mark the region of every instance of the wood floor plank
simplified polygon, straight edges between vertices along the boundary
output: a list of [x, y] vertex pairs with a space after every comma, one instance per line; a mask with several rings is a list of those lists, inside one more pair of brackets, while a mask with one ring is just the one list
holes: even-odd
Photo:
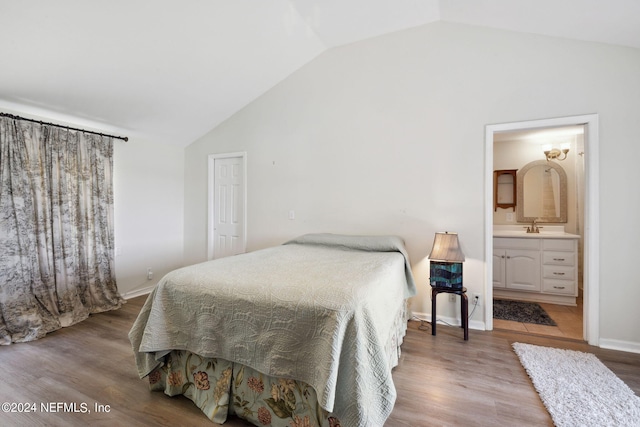
[[[146, 298], [139, 297], [128, 301], [120, 310], [94, 315], [82, 323], [55, 332], [37, 341], [0, 347], [0, 402], [33, 403], [38, 404], [73, 403], [89, 405], [90, 413], [68, 412], [0, 413], [0, 424], [4, 426], [52, 426], [119, 425], [136, 426], [213, 425], [192, 402], [182, 397], [170, 397], [158, 392], [149, 392], [147, 382], [138, 378], [127, 334]], [[420, 331], [418, 322], [410, 322], [399, 365], [393, 374], [398, 396], [395, 407], [385, 427], [458, 426], [552, 426], [551, 419], [511, 347], [516, 341], [593, 353], [636, 392], [640, 395], [640, 355], [596, 348], [581, 341], [504, 331], [487, 332], [471, 330], [469, 342], [462, 340], [462, 329], [438, 325], [438, 335], [433, 337], [428, 327]], [[224, 424], [229, 427], [244, 427], [250, 424], [233, 417]], [[94, 404], [109, 405], [109, 411], [95, 412]]]

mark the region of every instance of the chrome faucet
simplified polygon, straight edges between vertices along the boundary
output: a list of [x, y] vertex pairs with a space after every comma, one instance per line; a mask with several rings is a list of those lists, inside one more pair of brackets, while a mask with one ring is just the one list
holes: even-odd
[[536, 224], [536, 218], [534, 218], [532, 222], [531, 226], [527, 227], [526, 233], [539, 233], [540, 231], [539, 229], [543, 227], [538, 227]]

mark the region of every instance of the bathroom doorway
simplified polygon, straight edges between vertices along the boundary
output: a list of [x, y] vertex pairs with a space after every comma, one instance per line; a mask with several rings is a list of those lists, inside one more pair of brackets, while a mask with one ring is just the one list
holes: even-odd
[[[540, 334], [548, 334], [586, 340], [593, 345], [597, 345], [599, 333], [597, 325], [599, 285], [597, 281], [597, 246], [591, 243], [597, 241], [597, 185], [593, 185], [597, 180], [597, 154], [598, 148], [597, 131], [598, 115], [587, 115], [553, 119], [494, 125], [487, 126], [486, 140], [487, 188], [486, 241], [487, 277], [485, 323], [487, 329], [507, 327]], [[557, 158], [549, 160], [561, 165], [567, 172], [570, 191], [567, 205], [569, 214], [565, 223], [540, 224], [549, 228], [558, 226], [567, 233], [579, 235], [578, 254], [577, 282], [580, 289], [576, 307], [557, 301], [551, 295], [547, 300], [541, 295], [541, 305], [558, 323], [557, 327], [517, 324], [493, 319], [493, 304], [494, 266], [493, 241], [494, 229], [506, 228], [517, 229], [528, 224], [518, 223], [515, 209], [494, 208], [493, 191], [493, 170], [520, 169], [531, 161], [545, 163], [545, 150], [549, 152], [550, 147], [542, 147], [550, 143], [561, 148]], [[535, 301], [537, 296], [533, 294], [523, 295], [522, 300]], [[506, 299], [518, 299], [518, 292], [512, 292]], [[495, 292], [499, 294], [504, 293], [501, 289]], [[566, 153], [562, 150], [566, 148], [570, 150]]]

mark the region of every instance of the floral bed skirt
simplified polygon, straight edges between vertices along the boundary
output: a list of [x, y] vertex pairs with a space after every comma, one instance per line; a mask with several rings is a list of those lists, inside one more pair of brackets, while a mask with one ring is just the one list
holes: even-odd
[[164, 366], [153, 371], [149, 376], [151, 390], [164, 391], [168, 396], [183, 395], [193, 401], [212, 422], [223, 424], [230, 412], [258, 426], [291, 427], [340, 427], [339, 421], [321, 408], [318, 403], [315, 390], [310, 386], [300, 381], [275, 378], [260, 373], [246, 366], [221, 359], [205, 358], [186, 351], [174, 350], [168, 355]]
[[[271, 377], [244, 365], [221, 359], [202, 357], [185, 350], [174, 350], [165, 356], [164, 364], [150, 373], [148, 377], [151, 391], [162, 391], [169, 396], [183, 395], [194, 402], [212, 422], [221, 424], [226, 421], [228, 414], [234, 414], [258, 426], [291, 427], [340, 427], [338, 418], [322, 409], [318, 403], [316, 392], [312, 387], [301, 381]], [[406, 305], [398, 314], [394, 331], [388, 342], [389, 370], [398, 364], [401, 346], [406, 330]]]

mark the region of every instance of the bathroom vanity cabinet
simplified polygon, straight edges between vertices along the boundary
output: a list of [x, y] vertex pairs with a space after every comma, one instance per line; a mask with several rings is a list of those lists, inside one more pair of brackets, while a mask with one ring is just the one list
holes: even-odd
[[578, 293], [578, 273], [577, 245], [579, 236], [564, 234], [560, 237], [550, 237], [543, 234], [538, 234], [525, 237], [493, 237], [493, 279], [494, 297], [503, 297], [529, 301], [546, 302], [575, 306]]
[[494, 238], [493, 271], [493, 284], [494, 288], [500, 288], [516, 290], [539, 292], [541, 288], [540, 273], [540, 244], [539, 239], [504, 239], [504, 242]]

